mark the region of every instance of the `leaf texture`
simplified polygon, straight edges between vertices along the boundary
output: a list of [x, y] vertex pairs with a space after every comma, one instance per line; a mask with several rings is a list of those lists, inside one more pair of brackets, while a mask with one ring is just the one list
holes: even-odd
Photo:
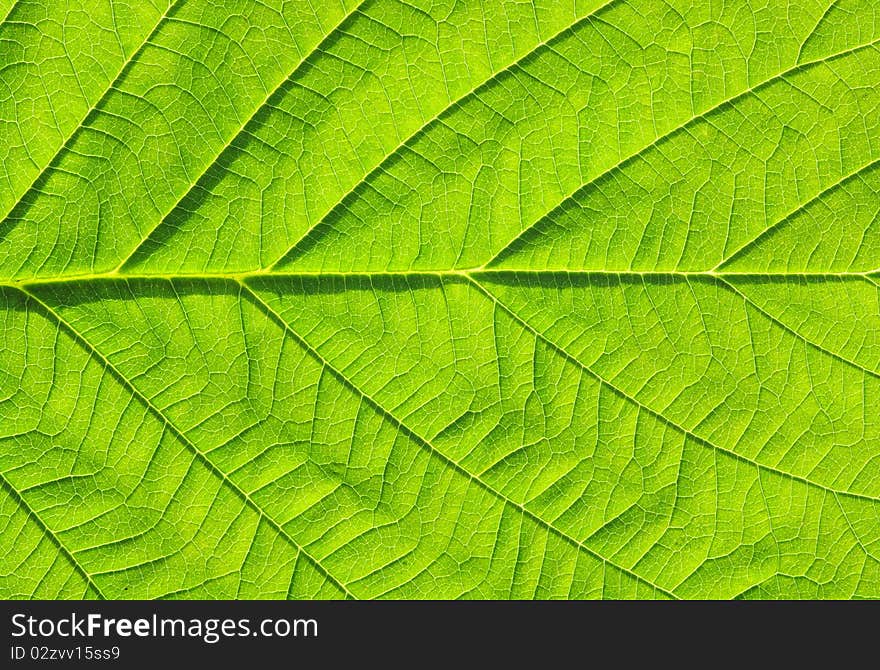
[[0, 533], [0, 597], [11, 598], [880, 598], [880, 8], [868, 0], [694, 2], [690, 0], [462, 0], [210, 1], [17, 0], [0, 4]]

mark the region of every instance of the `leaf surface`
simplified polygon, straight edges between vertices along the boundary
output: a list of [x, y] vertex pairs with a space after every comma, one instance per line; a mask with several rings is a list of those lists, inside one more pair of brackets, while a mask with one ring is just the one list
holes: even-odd
[[806, 0], [795, 4], [674, 0], [419, 2], [392, 0], [119, 3], [21, 0], [0, 7], [0, 527], [0, 596], [55, 598], [880, 598], [880, 177], [880, 11], [868, 0]]

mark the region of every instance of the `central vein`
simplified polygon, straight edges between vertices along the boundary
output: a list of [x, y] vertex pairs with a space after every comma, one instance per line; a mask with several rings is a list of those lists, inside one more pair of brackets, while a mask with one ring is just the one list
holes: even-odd
[[324, 271], [292, 271], [262, 270], [245, 272], [145, 273], [106, 272], [18, 278], [0, 278], [0, 286], [20, 286], [98, 281], [189, 280], [217, 280], [244, 282], [261, 278], [396, 278], [466, 278], [479, 276], [544, 277], [548, 279], [570, 277], [618, 277], [623, 279], [654, 278], [685, 279], [708, 278], [789, 278], [794, 280], [819, 279], [849, 279], [880, 280], [880, 270], [839, 272], [731, 272], [711, 270], [692, 271], [662, 270], [596, 269], [584, 270], [511, 268], [471, 268], [467, 269], [434, 270]]

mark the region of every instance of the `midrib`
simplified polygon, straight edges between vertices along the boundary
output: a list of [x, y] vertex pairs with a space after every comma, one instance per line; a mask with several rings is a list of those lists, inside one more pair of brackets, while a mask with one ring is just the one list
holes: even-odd
[[518, 268], [481, 268], [442, 270], [316, 271], [276, 271], [262, 270], [242, 272], [225, 272], [129, 273], [113, 271], [109, 272], [53, 275], [17, 278], [0, 278], [0, 286], [17, 287], [67, 283], [74, 284], [96, 281], [136, 281], [157, 280], [180, 281], [224, 281], [247, 282], [253, 280], [269, 278], [378, 278], [423, 278], [446, 279], [477, 277], [544, 277], [548, 279], [567, 277], [618, 277], [622, 279], [642, 279], [755, 278], [788, 278], [798, 281], [810, 279], [869, 279], [880, 274], [880, 268], [866, 271], [826, 272], [801, 272], [722, 271], [708, 270], [689, 271], [669, 270], [588, 269], [582, 270]]

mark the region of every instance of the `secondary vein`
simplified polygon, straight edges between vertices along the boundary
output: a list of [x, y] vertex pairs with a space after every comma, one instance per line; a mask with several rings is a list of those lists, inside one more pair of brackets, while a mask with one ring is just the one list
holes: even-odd
[[234, 482], [217, 466], [146, 396], [138, 390], [130, 380], [124, 375], [80, 333], [50, 305], [42, 300], [34, 293], [20, 286], [19, 290], [43, 309], [63, 328], [93, 356], [136, 398], [183, 444], [192, 451], [196, 458], [202, 461], [214, 475], [218, 477], [281, 536], [289, 542], [297, 552], [308, 558], [323, 575], [343, 591], [349, 597], [356, 598], [344, 583], [335, 578], [317, 559], [313, 557], [276, 521], [271, 517], [242, 489]]

